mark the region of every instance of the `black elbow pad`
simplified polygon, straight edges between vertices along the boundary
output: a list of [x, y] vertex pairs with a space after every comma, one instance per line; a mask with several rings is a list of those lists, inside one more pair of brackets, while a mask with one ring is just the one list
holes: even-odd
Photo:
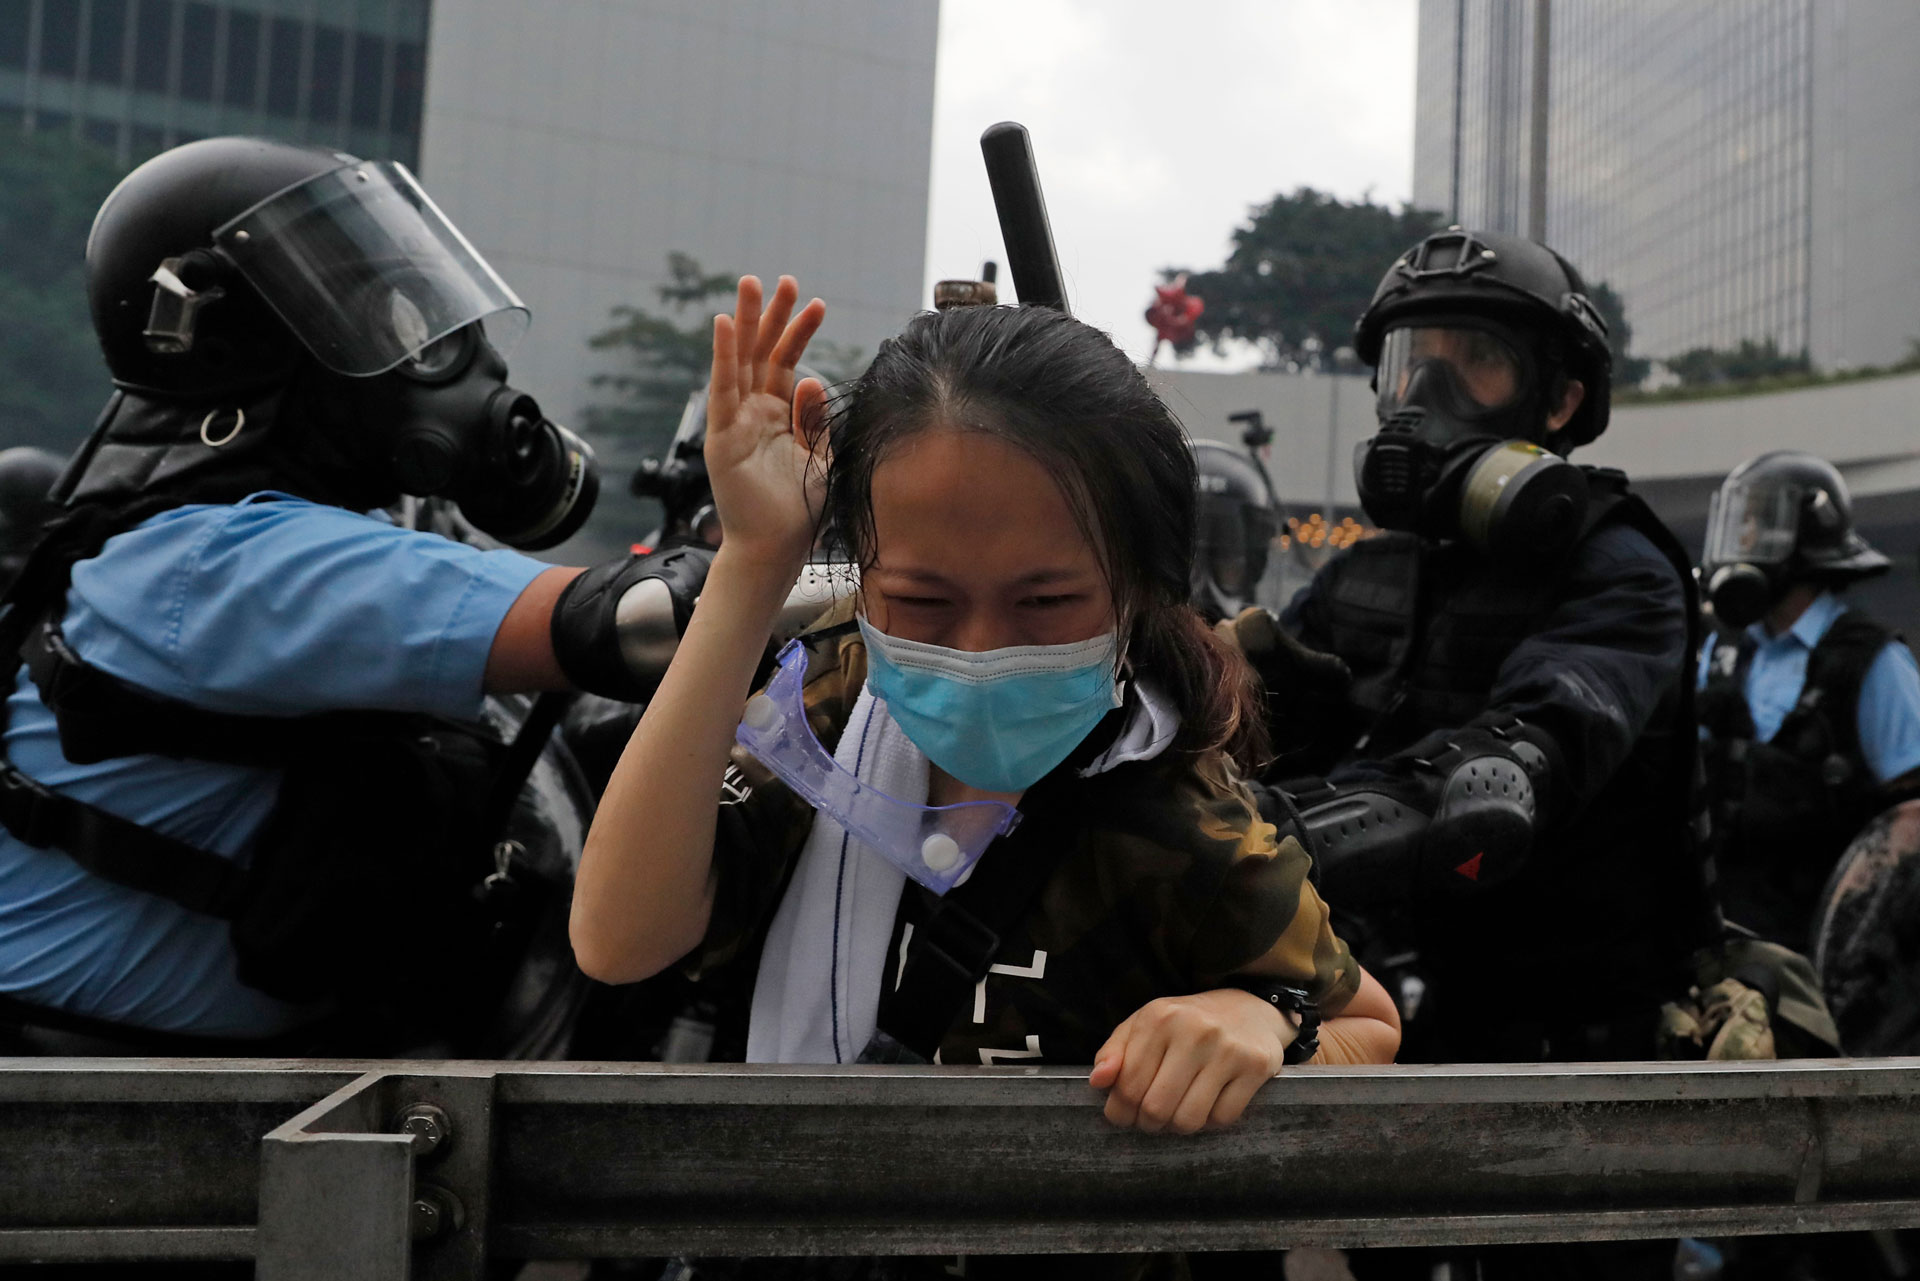
[[1484, 731], [1463, 729], [1430, 758], [1401, 758], [1394, 773], [1379, 778], [1321, 784], [1317, 791], [1287, 794], [1287, 825], [1299, 831], [1317, 861], [1326, 898], [1336, 906], [1359, 910], [1409, 901], [1429, 893], [1470, 892], [1500, 884], [1518, 873], [1532, 851], [1538, 806], [1532, 758], [1540, 755], [1530, 744], [1515, 745]]
[[625, 702], [645, 702], [654, 692], [689, 621], [715, 553], [706, 547], [684, 546], [609, 562], [589, 569], [570, 582], [555, 605], [550, 631], [555, 657], [569, 681], [582, 690]]

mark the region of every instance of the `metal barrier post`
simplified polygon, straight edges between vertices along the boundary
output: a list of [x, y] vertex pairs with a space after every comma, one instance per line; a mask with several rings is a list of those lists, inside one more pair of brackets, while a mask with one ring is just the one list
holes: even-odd
[[262, 1143], [258, 1264], [259, 1281], [329, 1281], [344, 1277], [377, 1281], [470, 1281], [482, 1275], [487, 1258], [489, 1173], [492, 1161], [493, 1065], [436, 1064], [431, 1072], [370, 1072], [269, 1133]]
[[261, 1281], [323, 1281], [350, 1276], [360, 1281], [408, 1281], [412, 1248], [413, 1138], [405, 1133], [378, 1133], [382, 1075], [369, 1073], [267, 1134], [262, 1145], [256, 1277]]

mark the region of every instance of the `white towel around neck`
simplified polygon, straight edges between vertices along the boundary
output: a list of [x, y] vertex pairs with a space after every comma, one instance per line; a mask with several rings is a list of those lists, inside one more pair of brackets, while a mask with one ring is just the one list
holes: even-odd
[[[894, 924], [906, 876], [829, 817], [818, 813], [771, 927], [761, 956], [750, 1012], [747, 1061], [757, 1063], [818, 1064], [855, 1062], [872, 1037]], [[927, 803], [929, 763], [868, 689], [862, 688], [835, 752], [835, 761], [892, 798], [918, 804]], [[1130, 761], [1150, 759], [1167, 749], [1179, 724], [1172, 702], [1148, 682], [1132, 681], [1131, 713], [1115, 743], [1080, 774], [1089, 777]]]

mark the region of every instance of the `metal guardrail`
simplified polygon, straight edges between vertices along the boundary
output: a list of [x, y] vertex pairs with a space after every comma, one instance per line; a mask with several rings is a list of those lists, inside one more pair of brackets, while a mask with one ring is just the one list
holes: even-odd
[[876, 1253], [909, 1254], [1253, 1249], [1641, 1238], [1920, 1227], [1920, 1059], [1722, 1065], [1628, 1064], [1293, 1069], [1267, 1088], [1239, 1127], [1190, 1137], [1154, 1137], [1107, 1127], [1080, 1072], [1053, 1069], [692, 1067], [649, 1065], [0, 1059], [0, 1261], [106, 1259], [257, 1259], [260, 1281], [479, 1278], [488, 1259]]

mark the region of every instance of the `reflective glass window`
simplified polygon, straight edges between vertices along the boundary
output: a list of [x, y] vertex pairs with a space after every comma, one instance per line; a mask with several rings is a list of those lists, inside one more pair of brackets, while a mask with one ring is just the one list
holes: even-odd
[[357, 128], [377, 129], [381, 122], [382, 92], [385, 80], [386, 45], [383, 38], [361, 32], [355, 36], [350, 112], [352, 124]]
[[266, 109], [275, 115], [294, 116], [298, 111], [302, 29], [298, 21], [277, 17], [271, 22], [266, 91]]
[[0, 67], [23, 70], [26, 64], [31, 4], [29, 0], [0, 0]]
[[93, 0], [89, 22], [87, 79], [96, 83], [115, 85], [124, 84], [124, 58], [128, 11], [128, 0]]
[[185, 5], [182, 14], [180, 78], [179, 92], [183, 98], [194, 101], [210, 101], [213, 96], [216, 12], [211, 4], [189, 2]]
[[42, 74], [69, 77], [75, 74], [78, 54], [80, 17], [78, 0], [43, 0], [39, 68]]
[[251, 107], [256, 99], [258, 77], [257, 73], [262, 21], [256, 14], [230, 10], [228, 17], [225, 81], [223, 95], [225, 102], [233, 106]]
[[393, 96], [391, 128], [394, 132], [409, 135], [418, 135], [424, 88], [424, 62], [422, 45], [411, 42], [397, 42], [393, 48]]
[[140, 0], [136, 27], [133, 63], [133, 84], [136, 89], [159, 93], [167, 92], [170, 51], [173, 28], [174, 0]]
[[311, 87], [308, 114], [315, 121], [331, 122], [337, 119], [340, 107], [341, 85], [345, 70], [345, 33], [337, 27], [318, 25], [314, 28], [310, 76]]

